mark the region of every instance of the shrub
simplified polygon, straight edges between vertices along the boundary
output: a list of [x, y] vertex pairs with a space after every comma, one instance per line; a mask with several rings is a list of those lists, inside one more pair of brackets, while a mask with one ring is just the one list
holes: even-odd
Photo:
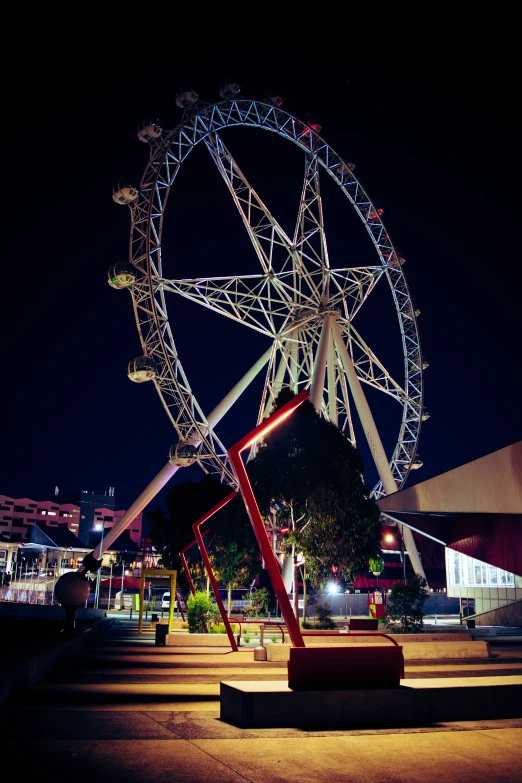
[[317, 611], [318, 623], [318, 628], [324, 630], [330, 630], [336, 628], [335, 622], [333, 620], [331, 612], [332, 612], [330, 604], [325, 603], [323, 606], [318, 607]]
[[250, 641], [250, 634], [247, 633], [243, 635], [243, 639], [246, 644], [248, 644]]
[[207, 633], [215, 622], [219, 616], [208, 594], [204, 592], [197, 592], [196, 594], [189, 597], [187, 604], [187, 611], [186, 613], [188, 624], [189, 633]]
[[276, 643], [276, 637], [271, 637], [271, 641], [272, 643]]
[[418, 574], [412, 574], [407, 578], [406, 583], [398, 582], [394, 584], [388, 597], [386, 614], [388, 621], [392, 620], [400, 623], [400, 632], [405, 633], [422, 633], [423, 621], [423, 605], [428, 595], [427, 584], [426, 580]]
[[314, 626], [309, 622], [305, 620], [304, 619], [301, 623], [301, 627], [305, 630], [311, 630]]

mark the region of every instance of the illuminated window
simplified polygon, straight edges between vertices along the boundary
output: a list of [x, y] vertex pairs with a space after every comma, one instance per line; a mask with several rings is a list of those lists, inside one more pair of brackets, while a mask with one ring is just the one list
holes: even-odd
[[484, 563], [460, 553], [446, 549], [446, 562], [448, 585], [453, 586], [474, 587], [514, 587], [514, 575], [492, 565]]
[[455, 585], [461, 585], [460, 562], [460, 553], [454, 552], [454, 580]]
[[49, 510], [48, 515], [56, 516], [56, 512], [52, 511], [50, 511]]

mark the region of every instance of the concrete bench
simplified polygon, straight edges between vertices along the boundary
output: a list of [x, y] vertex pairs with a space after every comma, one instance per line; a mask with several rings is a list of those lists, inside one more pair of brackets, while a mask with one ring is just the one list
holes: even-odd
[[401, 646], [393, 644], [387, 645], [357, 645], [342, 647], [324, 646], [304, 647], [292, 647], [289, 652], [288, 669], [288, 686], [292, 689], [343, 688], [350, 687], [398, 687], [404, 674], [404, 660]]
[[349, 627], [350, 631], [378, 631], [378, 626], [379, 622], [378, 619], [368, 618], [354, 618], [349, 621]]

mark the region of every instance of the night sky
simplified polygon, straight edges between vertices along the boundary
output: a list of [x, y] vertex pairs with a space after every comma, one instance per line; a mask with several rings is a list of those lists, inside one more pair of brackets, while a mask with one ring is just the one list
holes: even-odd
[[[125, 508], [161, 468], [176, 437], [152, 384], [132, 384], [127, 378], [127, 363], [141, 352], [128, 292], [111, 290], [106, 281], [109, 265], [128, 257], [130, 212], [111, 201], [112, 186], [121, 176], [142, 177], [149, 149], [136, 138], [137, 123], [146, 116], [159, 118], [165, 128], [173, 128], [182, 114], [173, 101], [178, 88], [194, 87], [203, 101], [214, 102], [222, 79], [239, 82], [244, 97], [262, 99], [269, 89], [284, 96], [283, 109], [322, 125], [322, 136], [345, 160], [356, 162], [355, 174], [379, 208], [397, 250], [406, 258], [405, 272], [419, 317], [422, 352], [431, 364], [425, 375], [425, 406], [432, 416], [422, 427], [419, 449], [425, 467], [409, 476], [408, 486], [522, 439], [520, 340], [519, 246], [516, 227], [520, 220], [517, 180], [519, 138], [515, 96], [518, 90], [509, 42], [495, 26], [441, 28], [440, 33], [394, 36], [391, 48], [387, 30], [360, 29], [344, 42], [339, 32], [304, 40], [299, 30], [287, 32], [286, 43], [271, 37], [268, 19], [259, 30], [242, 36], [242, 46], [231, 46], [231, 31], [200, 30], [191, 42], [181, 34], [167, 45], [144, 36], [61, 41], [49, 34], [40, 44], [35, 32], [19, 42], [19, 61], [4, 91], [4, 240], [0, 321], [3, 348], [0, 420], [0, 493], [50, 500], [55, 489], [115, 490], [117, 508]], [[202, 149], [197, 148], [171, 193], [165, 229], [166, 264], [172, 278], [256, 272], [256, 257], [222, 182]], [[198, 400], [208, 412], [268, 346], [261, 338], [195, 306], [172, 300], [169, 313], [181, 359]], [[248, 178], [286, 229], [292, 231], [300, 190], [302, 161], [293, 145], [263, 131], [231, 129], [223, 137]], [[332, 266], [376, 262], [377, 258], [348, 205], [328, 182], [323, 191], [326, 229]], [[397, 321], [383, 292], [366, 316], [364, 336], [390, 370], [400, 361]], [[217, 431], [227, 445], [256, 423], [260, 389], [254, 387], [234, 414]], [[383, 403], [375, 415], [389, 452], [399, 425]], [[174, 480], [199, 478], [193, 467]]]

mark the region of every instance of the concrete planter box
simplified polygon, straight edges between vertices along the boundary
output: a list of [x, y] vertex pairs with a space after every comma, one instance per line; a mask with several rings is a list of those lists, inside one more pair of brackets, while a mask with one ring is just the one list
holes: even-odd
[[[467, 641], [407, 642], [402, 644], [403, 640], [396, 639], [402, 645], [404, 660], [429, 660], [452, 659], [481, 659], [491, 657], [489, 645], [486, 641]], [[266, 644], [268, 661], [288, 661], [291, 644], [272, 643]], [[343, 644], [347, 646], [352, 644], [347, 635], [341, 638], [333, 637], [322, 639], [315, 637], [313, 642], [305, 637], [305, 646], [311, 646], [333, 644]], [[366, 637], [360, 637], [362, 641]]]
[[226, 647], [230, 648], [230, 642], [226, 634], [191, 634], [183, 632], [171, 633], [166, 635], [166, 646], [195, 647]]
[[279, 681], [222, 681], [220, 685], [221, 720], [245, 728], [315, 727], [319, 725], [364, 727], [423, 726], [445, 721], [469, 721], [517, 718], [520, 714], [520, 704], [522, 700], [522, 676], [497, 676], [493, 677], [463, 677], [404, 680], [400, 688], [359, 688], [307, 690], [291, 690], [286, 683]]

